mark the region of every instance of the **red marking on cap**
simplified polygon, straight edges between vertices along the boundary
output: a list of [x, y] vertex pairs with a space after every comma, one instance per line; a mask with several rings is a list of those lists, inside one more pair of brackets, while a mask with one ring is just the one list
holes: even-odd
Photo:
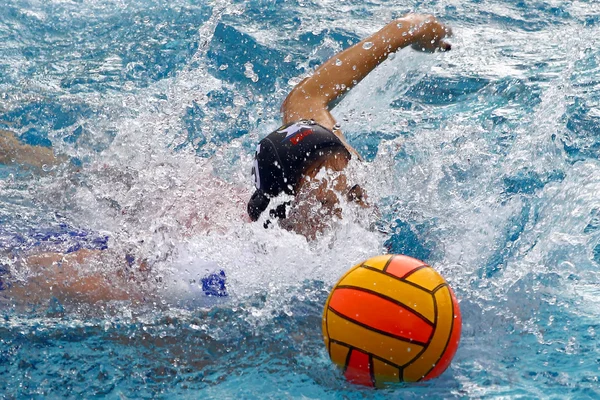
[[307, 136], [315, 132], [311, 129], [305, 129], [307, 130], [303, 130], [292, 137], [291, 136], [290, 142], [293, 144], [291, 145], [296, 145], [301, 141]]

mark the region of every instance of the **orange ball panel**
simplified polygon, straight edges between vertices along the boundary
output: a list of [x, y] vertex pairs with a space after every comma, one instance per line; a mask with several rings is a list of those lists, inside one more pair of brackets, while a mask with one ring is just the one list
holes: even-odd
[[328, 305], [331, 309], [350, 320], [371, 328], [376, 331], [399, 338], [424, 344], [430, 339], [433, 329], [431, 324], [405, 307], [374, 294], [353, 288], [336, 288]]
[[427, 264], [421, 261], [411, 257], [402, 255], [395, 255], [388, 265], [385, 269], [386, 273], [393, 275], [399, 278], [403, 278], [415, 269]]
[[[378, 293], [395, 301], [404, 305], [414, 312], [425, 317], [432, 325], [434, 320], [434, 312], [435, 308], [433, 295], [418, 287], [400, 280], [387, 274], [360, 267], [353, 270], [342, 278], [338, 284], [338, 289], [341, 287], [352, 287], [361, 288]], [[333, 294], [337, 289], [332, 292]]]

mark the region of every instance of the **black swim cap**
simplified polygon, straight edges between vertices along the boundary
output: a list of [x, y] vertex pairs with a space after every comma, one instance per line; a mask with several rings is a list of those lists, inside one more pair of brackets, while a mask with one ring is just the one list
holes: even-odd
[[307, 168], [325, 155], [340, 150], [345, 151], [350, 158], [350, 154], [339, 138], [335, 134], [324, 127], [311, 121], [301, 121], [285, 125], [265, 137], [257, 146], [252, 172], [257, 190], [252, 196], [248, 204], [248, 213], [252, 220], [256, 221], [260, 215], [268, 206], [271, 198], [276, 196], [283, 192], [291, 195], [295, 194], [296, 188]]

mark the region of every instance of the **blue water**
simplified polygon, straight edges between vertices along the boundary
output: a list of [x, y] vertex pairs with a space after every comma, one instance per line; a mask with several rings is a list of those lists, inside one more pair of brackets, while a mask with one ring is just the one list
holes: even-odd
[[[0, 295], [0, 398], [106, 397], [111, 398], [513, 398], [599, 398], [600, 356], [596, 335], [600, 305], [600, 6], [593, 1], [469, 1], [447, 0], [389, 2], [339, 1], [234, 1], [0, 0], [0, 128], [14, 132], [23, 143], [46, 146], [69, 159], [67, 165], [43, 172], [21, 165], [0, 166], [0, 253], [4, 263], [41, 251], [71, 252], [81, 248], [106, 249], [117, 258], [126, 254], [151, 260], [158, 287], [153, 301], [139, 307], [124, 300], [99, 306], [51, 299], [35, 304]], [[365, 186], [382, 216], [374, 223], [387, 233], [374, 231], [349, 207], [342, 222], [313, 244], [291, 233], [243, 222], [244, 202], [251, 194], [250, 164], [256, 141], [280, 124], [278, 107], [295, 82], [333, 54], [410, 10], [433, 13], [454, 28], [453, 51], [429, 56], [403, 49], [348, 94], [333, 111], [350, 141], [368, 161], [353, 168], [354, 177]], [[375, 391], [348, 384], [329, 360], [321, 339], [321, 310], [332, 284], [354, 263], [384, 252], [404, 253], [426, 260], [445, 276], [458, 296], [464, 320], [461, 344], [449, 370], [433, 381]], [[215, 264], [226, 272], [229, 296], [218, 301], [184, 297], [176, 283], [189, 275], [202, 276]]]

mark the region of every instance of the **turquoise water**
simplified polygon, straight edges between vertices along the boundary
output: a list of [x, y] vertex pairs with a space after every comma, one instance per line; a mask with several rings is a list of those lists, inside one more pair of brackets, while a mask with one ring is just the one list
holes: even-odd
[[[31, 304], [0, 295], [0, 398], [106, 397], [111, 398], [499, 398], [599, 398], [600, 357], [596, 335], [600, 305], [600, 49], [600, 5], [590, 1], [408, 1], [404, 2], [312, 1], [44, 1], [0, 1], [0, 128], [14, 131], [22, 142], [46, 146], [70, 158], [69, 165], [41, 173], [23, 165], [0, 166], [0, 243], [4, 262], [40, 251], [71, 251], [80, 248], [110, 249], [117, 258], [126, 253], [151, 260], [159, 290], [153, 302], [139, 308], [123, 301], [99, 307], [76, 302]], [[368, 162], [351, 168], [382, 212], [377, 224], [386, 234], [368, 229], [372, 219], [348, 208], [343, 221], [314, 243], [278, 228], [266, 230], [241, 219], [251, 190], [250, 168], [255, 142], [280, 124], [278, 109], [290, 88], [319, 63], [382, 26], [384, 22], [411, 10], [434, 13], [454, 28], [453, 51], [429, 56], [401, 50], [346, 96], [333, 111], [350, 141]], [[321, 310], [331, 286], [352, 264], [384, 252], [404, 253], [426, 260], [445, 276], [458, 296], [463, 316], [462, 341], [451, 367], [438, 380], [377, 391], [349, 385], [329, 361], [320, 335]], [[217, 300], [188, 295], [177, 283], [217, 267], [227, 273], [229, 297]]]

